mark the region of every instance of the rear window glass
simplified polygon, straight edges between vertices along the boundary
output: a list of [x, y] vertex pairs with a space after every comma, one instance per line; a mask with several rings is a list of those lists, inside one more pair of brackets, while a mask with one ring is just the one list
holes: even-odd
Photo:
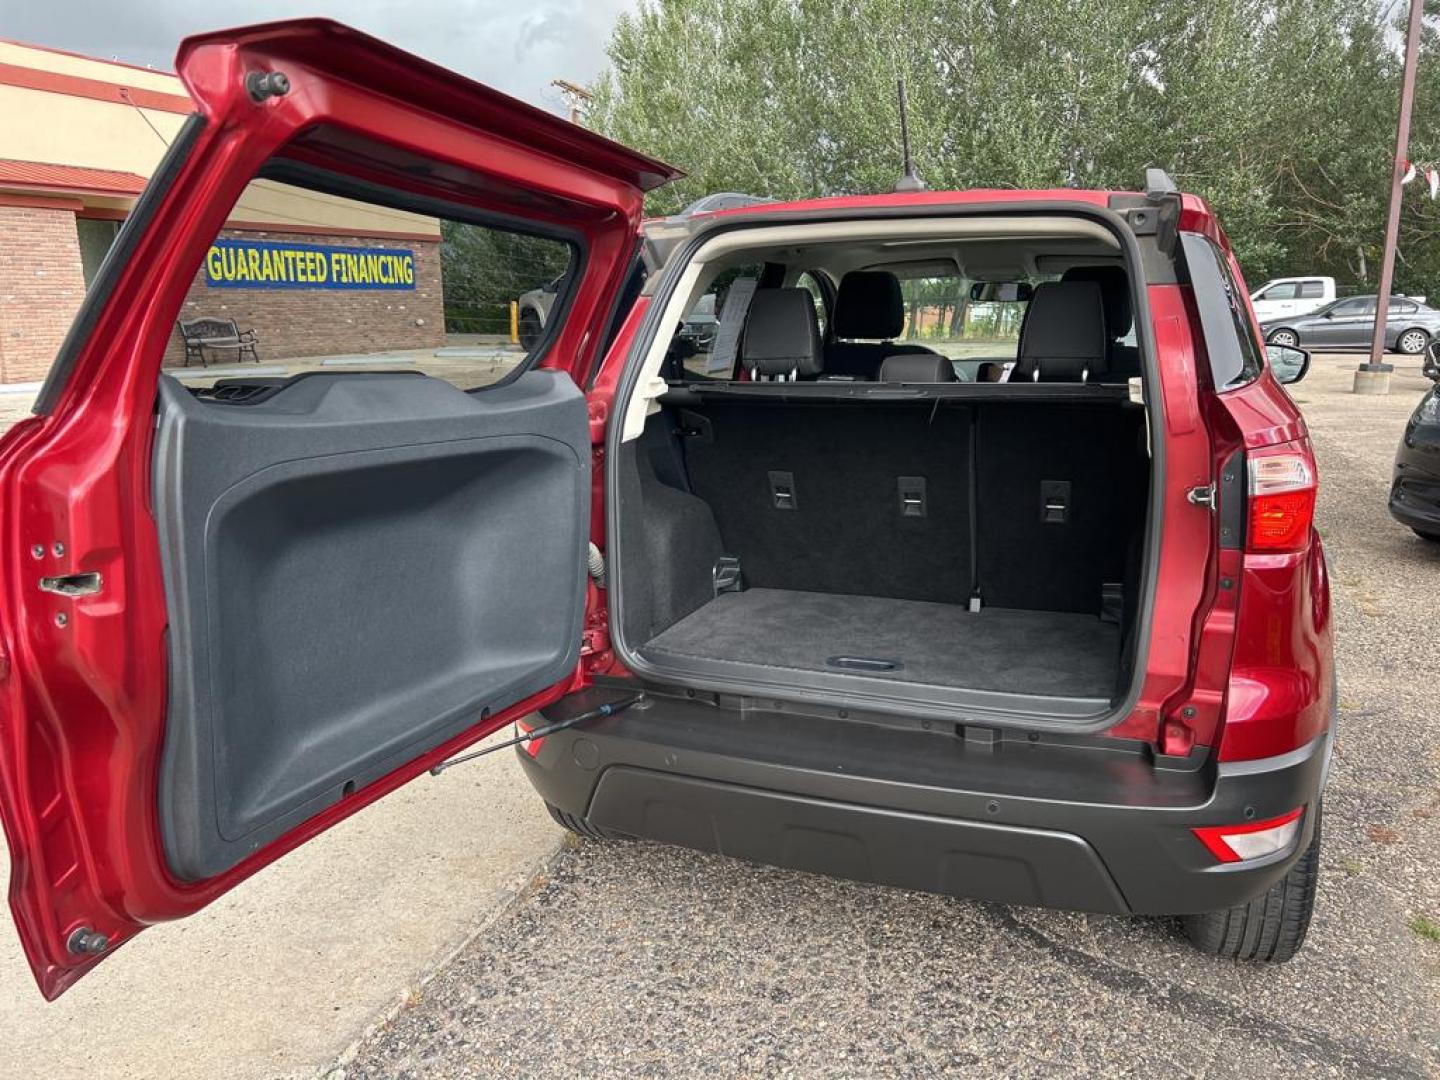
[[563, 240], [416, 210], [261, 177], [248, 185], [204, 257], [181, 309], [165, 355], [165, 371], [195, 389], [226, 379], [254, 377], [283, 378], [314, 371], [417, 371], [469, 390], [497, 382], [538, 359], [563, 319], [575, 258], [575, 247]]
[[1248, 311], [1243, 301], [1244, 293], [1232, 272], [1225, 254], [1209, 239], [1192, 233], [1183, 233], [1182, 244], [1201, 321], [1214, 386], [1218, 390], [1230, 389], [1252, 381], [1262, 370], [1261, 352]]

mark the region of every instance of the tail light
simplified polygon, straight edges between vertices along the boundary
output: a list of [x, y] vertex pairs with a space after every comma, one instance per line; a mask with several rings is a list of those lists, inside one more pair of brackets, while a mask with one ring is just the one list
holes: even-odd
[[1236, 825], [1197, 827], [1191, 830], [1217, 860], [1225, 864], [1251, 860], [1286, 850], [1292, 845], [1300, 829], [1303, 806], [1276, 818]]
[[1316, 477], [1312, 454], [1292, 442], [1284, 446], [1256, 451], [1250, 455], [1248, 497], [1249, 516], [1247, 548], [1255, 552], [1289, 552], [1303, 549], [1308, 542], [1312, 525], [1316, 494]]

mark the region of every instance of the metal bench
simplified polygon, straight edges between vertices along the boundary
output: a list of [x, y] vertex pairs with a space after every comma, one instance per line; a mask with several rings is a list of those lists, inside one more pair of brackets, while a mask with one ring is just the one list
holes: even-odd
[[241, 331], [234, 320], [213, 318], [200, 318], [178, 321], [177, 326], [185, 347], [184, 366], [188, 367], [191, 359], [198, 359], [203, 367], [208, 366], [205, 349], [222, 353], [233, 352], [237, 361], [242, 363], [247, 357], [259, 363], [257, 349], [258, 337], [253, 328]]

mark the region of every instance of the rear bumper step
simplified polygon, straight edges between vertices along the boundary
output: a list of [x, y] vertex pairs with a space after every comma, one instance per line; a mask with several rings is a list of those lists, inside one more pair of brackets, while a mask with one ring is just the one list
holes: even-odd
[[[1133, 744], [1092, 745], [1010, 739], [986, 745], [945, 732], [712, 704], [651, 695], [647, 707], [548, 737], [534, 755], [519, 753], [528, 777], [546, 801], [602, 829], [789, 868], [987, 901], [1101, 912], [1161, 915], [1216, 910], [1249, 900], [1280, 878], [1310, 839], [1310, 813], [1293, 849], [1251, 864], [1218, 864], [1190, 830], [1194, 826], [1267, 819], [1315, 802], [1327, 747], [1323, 738], [1295, 753], [1238, 767], [1207, 765], [1173, 772], [1159, 769]], [[574, 694], [546, 712], [550, 721], [585, 709], [614, 690]]]

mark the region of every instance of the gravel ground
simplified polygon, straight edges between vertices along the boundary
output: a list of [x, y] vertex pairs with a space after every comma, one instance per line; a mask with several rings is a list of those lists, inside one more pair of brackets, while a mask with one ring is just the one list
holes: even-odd
[[568, 848], [499, 925], [438, 972], [402, 1011], [352, 1049], [336, 1071], [348, 1076], [924, 1076], [948, 1072], [983, 1074], [1440, 1076], [1440, 945], [1411, 928], [1418, 915], [1440, 922], [1440, 744], [1433, 725], [1433, 646], [1440, 547], [1423, 543], [1387, 518], [1385, 500], [1393, 448], [1423, 382], [1403, 379], [1386, 399], [1348, 394], [1355, 358], [1321, 360], [1296, 393], [1311, 423], [1322, 468], [1321, 526], [1332, 565], [1343, 713], [1327, 810], [1323, 875], [1318, 910], [1306, 949], [1293, 963], [1270, 969], [1204, 959], [1160, 922], [998, 907], [787, 872], [648, 844], [587, 844]]

